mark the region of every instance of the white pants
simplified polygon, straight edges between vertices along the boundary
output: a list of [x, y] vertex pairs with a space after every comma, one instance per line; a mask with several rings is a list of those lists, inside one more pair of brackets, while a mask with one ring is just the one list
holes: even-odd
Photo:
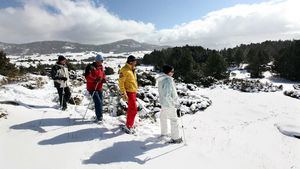
[[179, 133], [179, 128], [178, 119], [177, 115], [176, 108], [162, 107], [160, 116], [161, 134], [162, 135], [167, 135], [168, 131], [168, 121], [167, 121], [169, 118], [171, 125], [171, 137], [172, 139], [176, 139], [180, 138]]

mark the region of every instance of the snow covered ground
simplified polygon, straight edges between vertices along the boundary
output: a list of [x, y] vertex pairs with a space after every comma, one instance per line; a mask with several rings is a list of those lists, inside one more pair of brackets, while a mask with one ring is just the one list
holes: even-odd
[[[192, 115], [187, 114], [181, 118], [187, 144], [168, 145], [163, 143], [167, 140], [157, 138], [160, 133], [159, 122], [150, 122], [152, 121], [136, 118], [137, 136], [129, 135], [122, 133], [118, 126], [126, 121], [124, 116], [114, 117], [105, 113], [103, 125], [98, 125], [86, 120], [82, 121], [82, 117], [85, 112], [88, 100], [84, 100], [83, 104], [79, 106], [69, 105], [68, 111], [61, 111], [57, 109], [57, 104], [53, 101], [56, 96], [56, 90], [53, 86], [52, 81], [45, 77], [41, 77], [49, 82], [41, 89], [30, 90], [18, 84], [11, 84], [0, 87], [0, 103], [4, 101], [14, 101], [20, 105], [0, 104], [0, 111], [4, 111], [8, 114], [7, 119], [0, 118], [0, 166], [4, 169], [42, 169], [85, 169], [104, 168], [115, 169], [160, 168], [165, 167], [175, 169], [187, 168], [192, 169], [200, 168], [211, 169], [300, 169], [300, 140], [294, 136], [300, 133], [300, 107], [299, 100], [284, 96], [282, 92], [262, 93], [245, 93], [218, 86], [212, 89], [208, 88], [193, 92], [194, 94], [208, 96], [212, 101], [212, 105], [207, 109]], [[284, 84], [284, 89], [292, 86], [292, 84], [279, 80], [277, 84]], [[94, 115], [93, 111], [89, 110], [85, 119], [89, 119]], [[74, 88], [85, 96], [84, 87]], [[116, 67], [119, 61], [107, 63]]]
[[40, 63], [41, 64], [54, 64], [57, 60], [57, 55], [63, 55], [69, 60], [75, 60], [79, 61], [93, 57], [95, 57], [95, 54], [101, 54], [104, 58], [115, 57], [125, 58], [129, 56], [129, 55], [133, 55], [138, 58], [142, 58], [145, 54], [149, 54], [153, 51], [140, 51], [121, 53], [112, 53], [114, 52], [108, 53], [96, 52], [90, 51], [92, 52], [69, 53], [61, 53], [45, 54], [39, 55], [41, 54], [26, 55], [22, 56], [8, 55], [8, 57], [12, 63], [17, 64], [15, 65], [20, 66], [29, 67], [30, 65], [35, 66]]

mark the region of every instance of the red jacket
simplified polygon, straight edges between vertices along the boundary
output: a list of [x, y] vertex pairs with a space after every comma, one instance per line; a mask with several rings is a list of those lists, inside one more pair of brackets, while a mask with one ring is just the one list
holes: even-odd
[[[87, 90], [90, 91], [94, 91], [96, 87], [97, 84], [97, 89], [95, 90], [99, 91], [102, 91], [103, 83], [106, 82], [106, 76], [103, 70], [103, 66], [102, 65], [100, 66], [95, 66], [97, 65], [93, 63], [93, 68], [87, 76], [85, 76], [87, 83]], [[98, 79], [101, 78], [101, 81], [98, 82], [98, 86], [97, 83], [97, 79]]]

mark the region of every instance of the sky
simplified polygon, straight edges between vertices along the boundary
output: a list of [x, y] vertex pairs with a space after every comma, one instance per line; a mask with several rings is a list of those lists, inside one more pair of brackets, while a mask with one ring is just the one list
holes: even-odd
[[103, 44], [125, 39], [133, 39], [142, 42], [160, 45], [179, 46], [188, 44], [191, 45], [199, 45], [210, 48], [219, 49], [227, 47], [233, 47], [237, 45], [242, 44], [261, 42], [267, 40], [275, 40], [300, 39], [300, 12], [297, 8], [300, 4], [299, 0], [183, 0], [85, 0], [0, 0], [0, 41], [10, 43], [23, 43], [46, 40], [61, 40], [91, 44]]

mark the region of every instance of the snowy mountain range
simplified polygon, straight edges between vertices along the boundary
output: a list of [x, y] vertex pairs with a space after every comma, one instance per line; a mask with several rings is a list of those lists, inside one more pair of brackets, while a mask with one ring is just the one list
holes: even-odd
[[131, 39], [124, 40], [118, 41], [111, 43], [99, 45], [84, 44], [62, 41], [43, 41], [21, 44], [14, 44], [4, 43], [0, 42], [0, 49], [2, 49], [9, 55], [21, 55], [42, 54], [61, 53], [70, 52], [81, 52], [92, 51], [108, 53], [110, 52], [119, 53], [125, 52], [142, 51], [151, 51], [155, 49], [159, 50], [163, 48], [167, 48], [169, 46], [161, 46], [144, 43], [141, 43]]

